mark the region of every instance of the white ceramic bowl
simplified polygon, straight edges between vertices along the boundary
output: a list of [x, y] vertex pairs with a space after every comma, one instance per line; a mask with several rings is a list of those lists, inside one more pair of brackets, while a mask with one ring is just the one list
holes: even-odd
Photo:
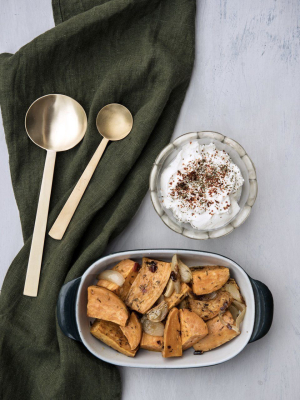
[[[184, 134], [176, 139], [162, 150], [156, 159], [150, 175], [150, 195], [154, 208], [164, 223], [174, 231], [183, 235], [189, 238], [202, 240], [224, 236], [230, 233], [244, 222], [249, 216], [257, 196], [257, 183], [255, 167], [253, 163], [242, 146], [235, 141], [216, 132], [195, 132]], [[161, 175], [163, 171], [177, 155], [184, 145], [193, 140], [197, 140], [202, 144], [214, 143], [217, 149], [226, 151], [230, 156], [232, 160], [240, 169], [244, 179], [244, 183], [242, 187], [242, 192], [239, 201], [240, 211], [232, 220], [216, 229], [208, 230], [201, 230], [195, 229], [188, 223], [184, 223], [177, 220], [174, 216], [171, 210], [167, 209], [163, 206], [160, 187]]]
[[[273, 313], [273, 303], [272, 296], [269, 290], [264, 284], [249, 277], [243, 269], [232, 260], [217, 254], [191, 250], [166, 249], [158, 250], [152, 249], [150, 250], [137, 250], [117, 253], [103, 257], [88, 268], [82, 277], [72, 281], [63, 286], [60, 293], [57, 308], [58, 323], [62, 330], [68, 337], [82, 342], [85, 347], [96, 357], [109, 363], [121, 366], [148, 368], [185, 368], [209, 366], [225, 362], [240, 353], [247, 344], [260, 338], [266, 334], [271, 326]], [[194, 355], [192, 348], [184, 352], [183, 357], [164, 359], [161, 354], [140, 349], [134, 359], [119, 353], [98, 340], [90, 334], [90, 323], [91, 319], [87, 317], [87, 288], [97, 282], [96, 276], [103, 270], [110, 268], [123, 259], [128, 258], [141, 262], [142, 257], [147, 257], [169, 261], [176, 252], [188, 266], [203, 265], [219, 265], [228, 267], [232, 277], [236, 279], [247, 305], [246, 315], [241, 327], [241, 334], [233, 340], [218, 348], [198, 356]]]

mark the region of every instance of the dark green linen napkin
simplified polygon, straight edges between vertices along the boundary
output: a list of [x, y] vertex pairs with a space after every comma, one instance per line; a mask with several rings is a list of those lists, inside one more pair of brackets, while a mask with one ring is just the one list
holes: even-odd
[[[95, 358], [82, 345], [64, 336], [57, 325], [55, 310], [59, 290], [64, 283], [82, 275], [91, 264], [101, 256], [108, 242], [122, 231], [134, 215], [148, 189], [148, 179], [152, 163], [159, 152], [169, 141], [189, 83], [194, 59], [194, 34], [195, 0], [53, 0], [53, 8], [56, 27], [35, 39], [14, 54], [1, 54], [0, 59], [0, 102], [8, 149], [12, 182], [20, 216], [24, 241], [24, 246], [14, 260], [6, 276], [0, 297], [0, 399], [93, 399], [118, 400], [121, 396], [121, 384], [117, 368]], [[96, 114], [106, 104], [117, 101], [130, 109], [134, 117], [134, 129], [125, 140], [109, 144], [63, 239], [58, 242], [46, 236], [38, 298], [30, 298], [22, 295], [46, 152], [36, 146], [28, 139], [24, 127], [24, 118], [27, 109], [34, 100], [47, 93], [60, 93], [73, 97], [84, 107], [88, 116], [88, 128], [84, 140], [73, 149], [57, 155], [47, 232], [53, 223], [99, 143], [101, 138], [95, 127]]]

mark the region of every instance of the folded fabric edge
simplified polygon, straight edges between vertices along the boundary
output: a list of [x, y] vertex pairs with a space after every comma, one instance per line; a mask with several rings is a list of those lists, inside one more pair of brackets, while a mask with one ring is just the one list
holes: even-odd
[[3, 110], [1, 106], [1, 99], [6, 97], [4, 92], [5, 90], [6, 74], [6, 70], [5, 68], [6, 64], [6, 60], [8, 60], [14, 54], [8, 53], [1, 53], [0, 56], [0, 104], [2, 116], [3, 119]]
[[57, 25], [63, 22], [63, 19], [61, 7], [60, 0], [52, 0], [52, 6], [53, 14], [55, 25]]
[[3, 65], [5, 60], [11, 57], [13, 54], [5, 52], [6, 53], [1, 53], [0, 56], [0, 73], [2, 73], [3, 69]]

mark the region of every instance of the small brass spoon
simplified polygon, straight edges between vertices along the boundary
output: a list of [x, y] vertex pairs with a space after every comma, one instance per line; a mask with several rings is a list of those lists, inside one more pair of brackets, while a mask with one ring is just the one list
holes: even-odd
[[103, 138], [95, 153], [81, 176], [52, 227], [49, 233], [51, 237], [57, 240], [61, 240], [70, 222], [94, 172], [102, 156], [109, 141], [117, 141], [123, 139], [131, 132], [133, 124], [133, 118], [129, 110], [120, 104], [113, 103], [105, 106], [99, 112], [96, 119], [96, 125], [99, 132]]
[[34, 229], [23, 295], [34, 297], [37, 296], [46, 229], [50, 199], [54, 170], [56, 156], [56, 152], [61, 151], [69, 150], [80, 142], [85, 135], [87, 124], [87, 118], [85, 112], [79, 103], [67, 96], [56, 94], [50, 94], [37, 99], [30, 107], [27, 112], [25, 119], [25, 125], [28, 136], [35, 144], [43, 149], [47, 150], [47, 153], [43, 175]]

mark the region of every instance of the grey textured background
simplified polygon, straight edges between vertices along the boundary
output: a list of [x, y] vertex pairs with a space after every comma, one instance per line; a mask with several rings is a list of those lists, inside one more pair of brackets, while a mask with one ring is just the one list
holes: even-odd
[[[166, 398], [181, 400], [185, 398], [211, 400], [253, 399], [292, 400], [299, 399], [300, 386], [299, 373], [300, 324], [299, 305], [300, 296], [299, 251], [300, 196], [299, 181], [299, 134], [298, 129], [300, 94], [299, 57], [300, 30], [299, 26], [300, 4], [298, 0], [247, 0], [216, 1], [198, 0], [197, 21], [197, 55], [192, 81], [174, 133], [174, 138], [188, 131], [215, 130], [235, 139], [243, 145], [256, 165], [258, 178], [259, 195], [250, 217], [245, 224], [226, 237], [205, 242], [189, 240], [169, 230], [154, 212], [148, 195], [128, 228], [110, 246], [107, 252], [138, 248], [178, 247], [213, 251], [232, 258], [246, 269], [251, 276], [266, 283], [274, 294], [275, 312], [272, 330], [265, 338], [249, 346], [235, 358], [225, 364], [203, 369], [169, 371], [128, 369], [122, 368], [124, 399], [162, 400]], [[50, 0], [0, 0], [0, 52], [16, 52], [18, 48], [54, 25]], [[22, 245], [20, 224], [9, 175], [8, 158], [2, 126], [0, 123], [0, 212], [1, 230], [0, 253], [0, 286], [12, 260]]]

